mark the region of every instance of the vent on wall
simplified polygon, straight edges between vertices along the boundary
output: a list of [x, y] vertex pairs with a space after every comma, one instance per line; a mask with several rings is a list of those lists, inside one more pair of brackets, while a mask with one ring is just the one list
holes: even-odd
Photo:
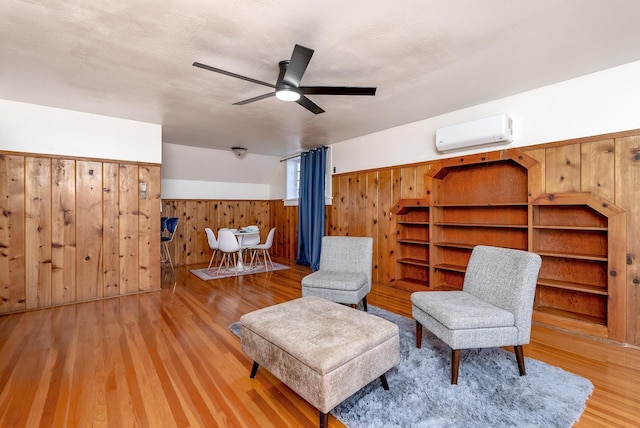
[[447, 127], [436, 129], [436, 147], [438, 151], [443, 152], [497, 143], [507, 144], [513, 142], [512, 125], [511, 119], [505, 114], [502, 114], [493, 116]]

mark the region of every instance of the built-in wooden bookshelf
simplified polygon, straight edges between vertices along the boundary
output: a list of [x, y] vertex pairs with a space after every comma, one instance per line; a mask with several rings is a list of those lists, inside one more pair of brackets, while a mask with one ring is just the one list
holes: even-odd
[[616, 266], [621, 260], [625, 260], [624, 245], [626, 234], [626, 215], [622, 209], [590, 193], [565, 193], [561, 194], [543, 194], [532, 202], [532, 237], [530, 250], [541, 255], [543, 260], [539, 276], [534, 307], [534, 320], [547, 324], [557, 325], [587, 334], [619, 340], [623, 339], [624, 327], [622, 323], [625, 304], [625, 293], [617, 290], [622, 290], [625, 282], [625, 266]]
[[427, 290], [429, 281], [429, 239], [430, 211], [428, 201], [424, 199], [401, 199], [392, 210], [392, 230], [396, 231], [393, 237], [395, 250], [392, 254], [392, 265], [396, 268], [391, 283], [395, 287], [411, 291]]
[[403, 199], [393, 208], [394, 252], [393, 264], [395, 269], [392, 285], [409, 290], [461, 290], [467, 265], [473, 248], [477, 245], [489, 245], [535, 252], [543, 258], [537, 285], [534, 306], [534, 321], [591, 335], [622, 341], [625, 336], [625, 322], [626, 294], [623, 290], [626, 277], [625, 261], [626, 217], [624, 210], [594, 194], [577, 192], [550, 194], [540, 192], [540, 176], [536, 160], [516, 150], [509, 150], [439, 161], [425, 178], [427, 199]]
[[527, 250], [528, 246], [528, 215], [529, 183], [528, 168], [535, 165], [536, 161], [517, 151], [504, 151], [497, 154], [484, 154], [442, 161], [431, 170], [431, 245], [430, 252], [431, 266], [430, 289], [461, 289], [467, 265], [473, 248], [477, 245], [488, 245]]

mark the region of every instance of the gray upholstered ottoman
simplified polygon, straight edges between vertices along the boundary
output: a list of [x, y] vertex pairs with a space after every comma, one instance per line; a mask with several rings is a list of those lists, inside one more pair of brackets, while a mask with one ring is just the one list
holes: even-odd
[[388, 370], [399, 363], [399, 338], [397, 325], [382, 318], [313, 296], [308, 296], [255, 311], [240, 317], [242, 350], [254, 360], [250, 378], [254, 378], [260, 364], [320, 411], [320, 427], [327, 426], [329, 411], [344, 400], [375, 379], [380, 378], [384, 388], [388, 389], [385, 374]]

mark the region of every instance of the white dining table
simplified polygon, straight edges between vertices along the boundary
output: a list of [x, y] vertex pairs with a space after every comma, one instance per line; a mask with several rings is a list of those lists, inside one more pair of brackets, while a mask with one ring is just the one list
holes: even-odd
[[242, 251], [243, 253], [242, 242], [243, 238], [250, 235], [254, 235], [258, 234], [259, 236], [260, 230], [250, 231], [245, 230], [239, 229], [241, 230], [232, 230], [233, 234], [237, 237], [240, 248], [238, 253], [237, 270], [240, 271], [244, 271], [245, 269], [243, 262]]

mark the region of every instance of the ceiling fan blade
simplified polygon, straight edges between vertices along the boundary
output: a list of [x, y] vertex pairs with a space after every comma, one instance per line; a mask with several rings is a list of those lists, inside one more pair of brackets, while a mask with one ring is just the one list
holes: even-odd
[[275, 85], [265, 82], [247, 77], [227, 71], [206, 65], [198, 62], [193, 62], [193, 66], [232, 77], [243, 80], [273, 88], [275, 88]]
[[319, 114], [325, 112], [324, 110], [314, 103], [311, 100], [304, 96], [300, 96], [302, 97], [298, 100], [296, 102], [307, 109], [315, 114]]
[[346, 95], [369, 96], [374, 96], [377, 88], [373, 87], [331, 87], [315, 86], [313, 87], [299, 87], [298, 90], [301, 94], [310, 95]]
[[283, 77], [282, 82], [287, 85], [295, 87], [298, 87], [313, 54], [314, 50], [296, 44], [287, 68], [286, 72]]
[[275, 92], [271, 92], [266, 94], [258, 96], [248, 99], [234, 103], [232, 104], [235, 105], [243, 105], [271, 97], [275, 95]]

